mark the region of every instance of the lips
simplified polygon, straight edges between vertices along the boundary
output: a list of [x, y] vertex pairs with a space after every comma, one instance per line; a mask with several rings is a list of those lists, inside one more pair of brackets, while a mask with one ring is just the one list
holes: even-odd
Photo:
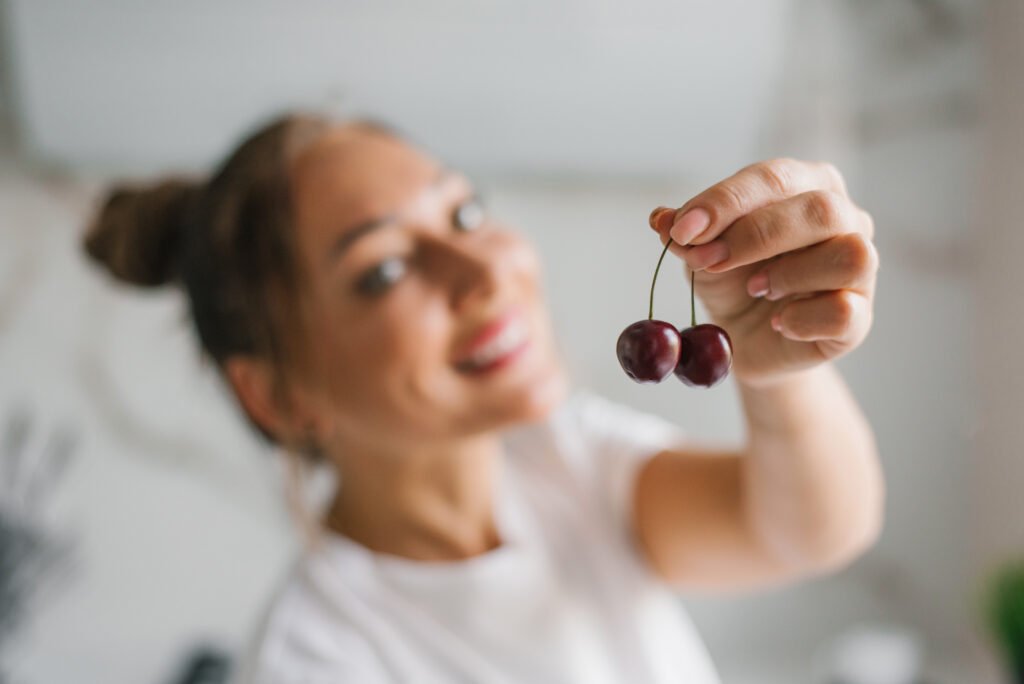
[[460, 370], [478, 370], [496, 364], [522, 347], [526, 341], [528, 331], [525, 320], [519, 311], [512, 310], [484, 325], [456, 355], [455, 364]]

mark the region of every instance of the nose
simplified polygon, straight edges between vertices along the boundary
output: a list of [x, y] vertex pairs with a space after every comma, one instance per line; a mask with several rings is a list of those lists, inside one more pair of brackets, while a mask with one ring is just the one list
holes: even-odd
[[481, 245], [457, 240], [448, 240], [440, 239], [431, 242], [430, 251], [434, 276], [445, 285], [450, 297], [452, 309], [456, 311], [468, 310], [494, 298], [501, 286], [503, 270], [502, 261], [498, 254]]

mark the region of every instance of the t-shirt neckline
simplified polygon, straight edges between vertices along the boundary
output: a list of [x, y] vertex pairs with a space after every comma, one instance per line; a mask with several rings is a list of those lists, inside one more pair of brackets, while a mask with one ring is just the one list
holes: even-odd
[[501, 566], [521, 549], [525, 541], [523, 509], [512, 480], [515, 476], [510, 465], [510, 447], [506, 441], [506, 448], [498, 461], [498, 470], [495, 480], [495, 493], [492, 504], [496, 527], [502, 543], [495, 548], [465, 559], [437, 561], [414, 559], [374, 550], [335, 530], [326, 530], [326, 545], [329, 551], [350, 556], [354, 555], [388, 573], [406, 576], [431, 576], [488, 572], [487, 568]]

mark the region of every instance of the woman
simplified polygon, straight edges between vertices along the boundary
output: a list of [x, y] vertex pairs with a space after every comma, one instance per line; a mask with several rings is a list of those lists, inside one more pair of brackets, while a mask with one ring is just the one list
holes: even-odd
[[119, 190], [110, 196], [85, 240], [89, 253], [122, 280], [151, 287], [179, 278], [188, 294], [199, 338], [256, 428], [287, 451], [320, 459], [337, 472], [339, 487], [323, 515], [321, 531], [271, 606], [242, 679], [253, 682], [716, 682], [710, 659], [673, 595], [678, 590], [737, 590], [800, 578], [842, 567], [872, 543], [881, 527], [882, 484], [871, 430], [830, 361], [860, 345], [870, 326], [877, 260], [870, 217], [852, 203], [832, 166], [778, 159], [748, 167], [674, 209], [656, 208], [650, 226], [696, 274], [697, 288], [712, 319], [730, 333], [735, 349], [733, 370], [750, 434], [744, 450], [702, 450], [689, 445], [672, 423], [569, 387], [541, 295], [537, 255], [522, 236], [483, 213], [467, 180], [379, 125], [291, 115], [250, 136], [208, 181], [169, 180], [149, 188]]

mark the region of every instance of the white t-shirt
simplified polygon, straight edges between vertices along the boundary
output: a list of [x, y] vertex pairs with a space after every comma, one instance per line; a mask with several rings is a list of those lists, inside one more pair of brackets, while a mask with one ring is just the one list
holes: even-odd
[[509, 430], [495, 498], [496, 523], [504, 543], [496, 549], [460, 562], [424, 562], [374, 552], [339, 534], [327, 534], [320, 546], [300, 559], [268, 613], [238, 680], [245, 684], [378, 684], [386, 682], [501, 684], [512, 683], [557, 684], [651, 683], [720, 684], [707, 652], [678, 599], [645, 565], [629, 533], [630, 492], [638, 464], [661, 449], [683, 443], [683, 432], [672, 423], [578, 389], [547, 421]]

